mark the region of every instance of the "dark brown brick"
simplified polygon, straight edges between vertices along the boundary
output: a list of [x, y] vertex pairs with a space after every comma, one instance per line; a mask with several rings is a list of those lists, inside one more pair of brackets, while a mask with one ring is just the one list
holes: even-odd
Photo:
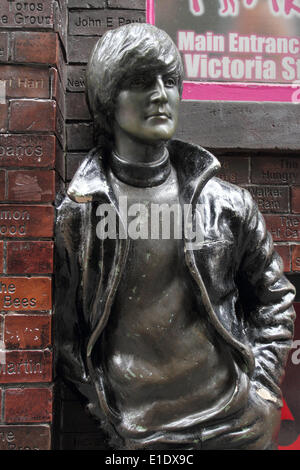
[[108, 7], [111, 8], [122, 8], [135, 9], [139, 9], [144, 10], [146, 6], [146, 0], [108, 0]]
[[25, 389], [16, 388], [14, 389], [7, 389], [5, 392], [5, 423], [36, 422], [52, 422], [52, 388], [23, 388]]
[[7, 273], [10, 274], [34, 274], [32, 273], [47, 274], [53, 272], [53, 241], [27, 241], [21, 242], [7, 242]]
[[263, 184], [300, 184], [300, 163], [299, 158], [295, 157], [281, 156], [283, 157], [268, 157], [263, 156], [252, 158], [252, 183]]
[[67, 163], [66, 161], [67, 169], [67, 180], [71, 180], [80, 164], [82, 162], [86, 155], [86, 153], [68, 153], [67, 156]]
[[56, 113], [55, 132], [56, 136], [60, 143], [62, 147], [65, 145], [65, 120], [60, 111], [59, 107], [57, 107]]
[[55, 137], [50, 135], [12, 134], [0, 134], [0, 166], [17, 167], [23, 166], [28, 167], [54, 167], [55, 157]]
[[85, 9], [91, 8], [94, 9], [101, 8], [105, 8], [105, 0], [68, 0], [68, 8], [70, 9], [74, 8]]
[[66, 173], [65, 164], [65, 152], [60, 143], [58, 139], [56, 139], [56, 171], [63, 180], [65, 180], [65, 171]]
[[58, 73], [57, 69], [56, 69], [52, 67], [51, 70], [51, 98], [56, 100], [58, 108], [59, 108], [63, 116], [64, 114], [65, 116], [65, 97], [63, 85], [62, 85], [59, 73]]
[[93, 10], [81, 10], [77, 11], [69, 11], [69, 35], [82, 35], [87, 36], [104, 34], [107, 30], [115, 28], [129, 23], [133, 23], [137, 22], [141, 23], [145, 22], [145, 12], [125, 10], [113, 10], [109, 11]]
[[0, 62], [7, 62], [8, 60], [8, 44], [9, 36], [7, 32], [0, 32]]
[[4, 334], [4, 340], [6, 349], [45, 349], [51, 345], [51, 315], [14, 315], [8, 314], [5, 315]]
[[5, 189], [6, 185], [5, 178], [5, 172], [4, 170], [0, 170], [0, 199], [2, 202], [5, 198]]
[[3, 132], [7, 130], [8, 124], [8, 107], [7, 103], [5, 103], [1, 102], [1, 97], [2, 89], [0, 86], [0, 132]]
[[256, 201], [261, 212], [274, 213], [284, 213], [289, 212], [289, 187], [272, 186], [266, 185], [257, 186], [251, 185], [253, 186], [245, 186], [246, 188], [251, 194], [255, 201]]
[[86, 67], [73, 65], [67, 67], [67, 80], [66, 87], [67, 91], [74, 92], [84, 92], [85, 90], [85, 81]]
[[51, 285], [51, 279], [47, 277], [33, 277], [29, 278], [23, 277], [4, 277], [0, 279], [0, 309], [6, 311], [37, 311], [50, 310], [52, 306]]
[[284, 267], [284, 272], [290, 272], [291, 270], [291, 259], [290, 246], [286, 245], [275, 245], [275, 249], [276, 251], [281, 257], [283, 261]]
[[43, 351], [5, 351], [5, 363], [0, 363], [0, 379], [1, 383], [27, 383], [50, 382], [52, 377], [52, 353], [48, 350]]
[[10, 97], [19, 98], [23, 97], [28, 98], [49, 98], [49, 89], [50, 77], [48, 67], [47, 69], [37, 68], [29, 66], [1, 65], [1, 78], [5, 83], [5, 89], [6, 97]]
[[94, 143], [93, 136], [93, 123], [80, 123], [78, 124], [67, 124], [66, 128], [67, 134], [67, 147], [69, 151], [84, 150], [89, 150], [93, 147]]
[[287, 241], [291, 242], [300, 241], [300, 216], [292, 215], [265, 215], [267, 226], [273, 237], [274, 241]]
[[[18, 29], [33, 29], [31, 28], [53, 29], [53, 0], [44, 0], [40, 2], [29, 2], [22, 0], [17, 1], [11, 0], [6, 3], [6, 9], [1, 9], [0, 16], [0, 27]], [[34, 7], [29, 6], [34, 4]]]
[[84, 37], [68, 36], [68, 42], [67, 57], [68, 63], [87, 63], [91, 52], [96, 42], [98, 41], [99, 37], [95, 36], [89, 37]]
[[51, 446], [51, 431], [49, 425], [0, 425], [0, 450], [50, 450]]
[[0, 241], [0, 273], [3, 273], [3, 266], [4, 250], [4, 242], [2, 241]]
[[295, 245], [297, 246], [292, 246], [292, 271], [300, 271], [300, 245]]
[[65, 52], [67, 49], [67, 22], [68, 14], [67, 1], [69, 0], [61, 0], [58, 2], [54, 2], [54, 30], [59, 33], [58, 34], [60, 38], [63, 47]]
[[11, 117], [9, 126], [9, 130], [14, 131], [22, 131], [26, 132], [31, 131], [54, 131], [55, 129], [56, 102], [51, 100], [38, 101], [30, 100], [21, 101], [19, 100], [11, 100]]
[[297, 186], [292, 188], [292, 212], [295, 213], [300, 213], [300, 186]]
[[66, 93], [66, 118], [72, 120], [70, 119], [79, 120], [91, 120], [91, 115], [90, 115], [86, 100], [85, 93]]
[[236, 157], [220, 156], [219, 159], [222, 166], [220, 171], [217, 176], [225, 181], [235, 184], [245, 184], [249, 182], [249, 158], [245, 157]]
[[8, 171], [8, 200], [13, 201], [18, 201], [23, 202], [27, 201], [34, 202], [50, 202], [54, 200], [55, 196], [55, 172], [52, 170], [26, 170], [19, 171]]
[[20, 62], [24, 63], [28, 62], [32, 63], [51, 64], [56, 64], [58, 59], [58, 42], [56, 33], [52, 32], [17, 32], [12, 34], [14, 39], [13, 46], [13, 60], [16, 62]]
[[30, 237], [34, 238], [47, 237], [53, 237], [54, 214], [54, 210], [52, 206], [28, 205], [8, 205], [0, 204], [0, 238], [19, 238]]

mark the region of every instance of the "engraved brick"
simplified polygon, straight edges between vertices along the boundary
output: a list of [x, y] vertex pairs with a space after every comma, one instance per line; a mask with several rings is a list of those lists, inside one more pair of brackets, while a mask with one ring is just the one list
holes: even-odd
[[86, 98], [84, 93], [66, 93], [66, 119], [87, 120], [91, 120], [91, 116], [87, 105]]
[[249, 159], [246, 157], [234, 157], [220, 156], [219, 160], [222, 165], [221, 169], [217, 176], [225, 181], [235, 184], [239, 184], [248, 183], [249, 179]]
[[51, 279], [46, 277], [33, 277], [29, 278], [23, 277], [2, 277], [0, 280], [0, 309], [4, 311], [37, 311], [50, 310], [52, 306], [51, 289]]
[[300, 271], [300, 245], [295, 245], [297, 246], [292, 246], [292, 271]]
[[69, 9], [74, 8], [84, 9], [93, 8], [97, 9], [98, 8], [105, 8], [105, 0], [68, 0], [68, 7]]
[[35, 238], [46, 237], [53, 237], [54, 214], [54, 210], [52, 206], [28, 205], [8, 205], [0, 204], [0, 238], [20, 238], [31, 237]]
[[256, 157], [252, 159], [252, 182], [260, 184], [300, 184], [300, 165], [299, 158], [295, 157]]
[[286, 245], [275, 245], [275, 249], [276, 251], [281, 257], [283, 261], [284, 268], [284, 272], [290, 272], [291, 268], [291, 259], [290, 246]]
[[0, 450], [50, 450], [51, 446], [51, 431], [49, 425], [0, 425]]
[[4, 333], [4, 340], [6, 349], [45, 349], [51, 345], [51, 315], [14, 315], [8, 314], [5, 316]]
[[0, 241], [0, 273], [3, 273], [3, 265], [4, 249], [4, 245], [3, 241]]
[[146, 5], [145, 6], [146, 1], [144, 0], [108, 0], [108, 7], [111, 8], [119, 8], [138, 9], [145, 9]]
[[289, 211], [289, 187], [271, 186], [267, 185], [257, 186], [252, 186], [245, 186], [246, 188], [251, 194], [255, 201], [256, 201], [261, 212], [278, 213], [284, 213]]
[[296, 241], [300, 241], [300, 216], [292, 215], [265, 215], [266, 224], [273, 237], [274, 241], [289, 241], [291, 242]]
[[43, 351], [6, 351], [4, 354], [4, 358], [5, 362], [1, 362], [0, 367], [0, 379], [1, 383], [27, 383], [46, 382], [50, 382], [52, 377], [52, 353], [48, 350]]
[[16, 388], [14, 389], [7, 389], [5, 392], [5, 423], [36, 422], [52, 422], [52, 389], [48, 388], [23, 388], [25, 389]]
[[0, 27], [18, 29], [35, 29], [39, 28], [46, 29], [53, 29], [53, 4], [52, 0], [45, 0], [38, 2], [30, 2], [23, 0], [13, 1], [15, 0], [10, 0], [7, 4], [5, 9], [0, 11]]
[[29, 98], [49, 98], [49, 85], [50, 81], [48, 68], [44, 69], [27, 66], [1, 65], [0, 79], [5, 82], [5, 91], [6, 97], [13, 97], [18, 98], [22, 97]]
[[86, 155], [86, 153], [68, 153], [67, 156], [67, 163], [66, 161], [67, 169], [67, 179], [70, 180], [72, 179], [75, 173], [81, 162], [82, 162]]
[[1, 102], [2, 98], [3, 98], [1, 95], [1, 87], [0, 89], [0, 132], [3, 132], [7, 130], [8, 124], [8, 105], [5, 103]]
[[22, 101], [18, 100], [11, 100], [11, 117], [9, 126], [9, 130], [14, 131], [22, 131], [26, 132], [31, 131], [48, 131], [50, 132], [55, 130], [55, 125], [56, 105], [55, 101], [49, 100], [42, 101], [26, 100]]
[[300, 186], [297, 186], [292, 188], [292, 212], [295, 213], [300, 213]]
[[8, 38], [9, 40], [8, 33], [6, 32], [0, 32], [0, 62], [4, 62], [8, 61]]
[[23, 171], [17, 170], [19, 171], [8, 171], [8, 200], [13, 201], [18, 201], [23, 202], [27, 201], [36, 202], [50, 202], [54, 200], [55, 196], [55, 172], [52, 170], [31, 170]]
[[0, 134], [0, 166], [8, 166], [17, 167], [21, 166], [32, 167], [54, 167], [55, 157], [55, 137], [50, 135], [12, 134]]
[[93, 123], [80, 123], [78, 124], [67, 124], [66, 128], [67, 132], [67, 147], [69, 151], [78, 150], [90, 150], [93, 146], [94, 141], [93, 138]]
[[76, 63], [87, 63], [91, 52], [95, 44], [100, 38], [96, 36], [90, 37], [84, 37], [68, 36], [68, 40], [67, 59], [69, 63], [75, 62]]
[[14, 62], [24, 62], [50, 64], [56, 64], [58, 55], [58, 42], [56, 33], [50, 32], [17, 32], [13, 34], [14, 41], [13, 50], [13, 58]]
[[81, 92], [85, 91], [85, 81], [86, 67], [78, 66], [74, 65], [72, 66], [68, 66], [67, 69], [67, 78], [66, 87], [67, 91], [74, 92]]
[[1, 170], [0, 171], [0, 200], [2, 200], [2, 202], [5, 198], [5, 185], [6, 187], [5, 180], [5, 171]]
[[145, 14], [139, 11], [119, 10], [106, 11], [96, 10], [82, 10], [78, 11], [69, 11], [69, 35], [82, 35], [87, 36], [104, 34], [108, 30], [130, 23], [141, 23], [145, 22]]
[[53, 273], [53, 241], [30, 241], [22, 242], [16, 241], [16, 242], [7, 242], [7, 274], [32, 274], [34, 273], [43, 274]]

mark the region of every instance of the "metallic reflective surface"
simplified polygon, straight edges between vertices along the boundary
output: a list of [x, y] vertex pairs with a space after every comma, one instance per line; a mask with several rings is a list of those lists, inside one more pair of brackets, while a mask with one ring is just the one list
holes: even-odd
[[[175, 86], [172, 78], [163, 79], [168, 56], [167, 52], [150, 75], [150, 81], [129, 79], [127, 68], [123, 70], [122, 86], [113, 98], [115, 122], [109, 144], [96, 146], [79, 168], [68, 189], [68, 194], [59, 204], [57, 210], [57, 228], [56, 285], [57, 365], [59, 373], [81, 393], [88, 405], [89, 410], [109, 436], [112, 448], [120, 449], [275, 449], [280, 417], [281, 396], [280, 385], [293, 334], [294, 311], [292, 305], [295, 290], [283, 275], [281, 258], [274, 251], [271, 236], [266, 230], [264, 220], [248, 192], [216, 178], [220, 165], [214, 156], [200, 147], [170, 138], [175, 128], [180, 89], [180, 78]], [[188, 237], [161, 239], [134, 239], [120, 237], [100, 239], [96, 232], [99, 205], [106, 204], [114, 211], [119, 228], [127, 224], [119, 204], [120, 196], [126, 196], [128, 205], [162, 203], [190, 208], [193, 223], [201, 233], [201, 241], [191, 249]], [[130, 25], [109, 33], [108, 43], [115, 36], [116, 49], [133, 36], [142, 35], [150, 51], [157, 40], [156, 28], [146, 25]], [[153, 92], [157, 97], [159, 116], [146, 117], [146, 131], [142, 124]], [[114, 163], [112, 148], [128, 164]], [[89, 101], [98, 83], [89, 78]], [[166, 145], [169, 153], [169, 171], [165, 166]], [[97, 58], [101, 61], [101, 47], [95, 46]], [[136, 68], [130, 71], [135, 77]]]

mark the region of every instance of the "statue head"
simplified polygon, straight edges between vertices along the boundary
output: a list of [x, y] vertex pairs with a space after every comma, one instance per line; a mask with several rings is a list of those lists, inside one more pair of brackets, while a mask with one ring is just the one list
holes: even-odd
[[86, 91], [88, 104], [96, 126], [96, 137], [102, 135], [112, 142], [114, 134], [114, 125], [116, 102], [120, 92], [125, 89], [127, 84], [139, 77], [146, 77], [150, 74], [171, 74], [176, 80], [176, 84], [180, 97], [182, 92], [183, 68], [179, 52], [171, 38], [163, 31], [154, 26], [143, 23], [133, 23], [107, 32], [96, 44], [91, 54], [87, 69]]

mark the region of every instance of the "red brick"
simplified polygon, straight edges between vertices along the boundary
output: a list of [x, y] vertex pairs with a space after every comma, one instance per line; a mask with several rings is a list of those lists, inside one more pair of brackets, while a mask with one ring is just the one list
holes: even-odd
[[5, 416], [4, 418], [6, 423], [35, 422], [52, 422], [52, 389], [48, 388], [25, 388], [23, 389], [17, 388], [15, 389], [7, 389], [5, 392]]
[[14, 131], [22, 131], [26, 132], [31, 131], [48, 131], [50, 132], [55, 130], [56, 103], [52, 100], [45, 100], [41, 101], [27, 100], [22, 101], [16, 100], [11, 100], [11, 116], [9, 126], [9, 130]]
[[0, 273], [3, 273], [3, 266], [4, 250], [4, 242], [2, 241], [0, 241]]
[[21, 242], [7, 242], [7, 274], [13, 274], [34, 273], [45, 274], [53, 272], [53, 242], [49, 241], [31, 241]]
[[297, 246], [292, 246], [292, 271], [300, 271], [300, 245], [295, 245]]
[[48, 171], [38, 170], [37, 171], [33, 170], [22, 171], [8, 171], [8, 194], [7, 199], [11, 201], [18, 201], [23, 202], [27, 201], [36, 202], [50, 202], [54, 200], [55, 196], [55, 174], [53, 170]]
[[241, 184], [249, 182], [249, 158], [245, 157], [240, 157], [220, 156], [219, 159], [222, 165], [221, 169], [217, 176], [222, 179], [231, 183], [236, 184]]
[[5, 363], [1, 362], [0, 367], [0, 383], [29, 383], [50, 382], [52, 377], [52, 353], [48, 350], [43, 351], [5, 351]]
[[16, 32], [14, 35], [13, 58], [14, 62], [24, 62], [50, 64], [57, 64], [57, 54], [58, 42], [56, 33], [50, 32]]
[[49, 98], [50, 73], [48, 68], [38, 68], [29, 66], [1, 65], [1, 79], [5, 81], [5, 93], [6, 97], [10, 97], [19, 98], [23, 97], [28, 98]]
[[8, 60], [8, 38], [9, 40], [8, 33], [6, 32], [0, 32], [0, 62], [7, 62]]
[[5, 198], [5, 189], [6, 185], [5, 178], [5, 171], [1, 170], [0, 171], [0, 200], [2, 200], [2, 202]]
[[51, 135], [11, 134], [2, 134], [0, 137], [0, 166], [18, 167], [22, 166], [38, 168], [39, 167], [54, 167], [55, 157], [55, 136]]
[[53, 237], [54, 215], [54, 209], [52, 206], [28, 205], [8, 205], [0, 204], [0, 238], [18, 238], [31, 237], [35, 238], [46, 237]]
[[49, 425], [0, 425], [0, 450], [50, 450], [51, 444], [51, 432]]
[[291, 242], [300, 241], [300, 216], [292, 215], [265, 215], [266, 224], [273, 237], [274, 241], [287, 241]]
[[55, 99], [60, 110], [63, 115], [67, 114], [66, 113], [65, 98], [64, 87], [62, 84], [58, 70], [55, 68], [53, 66], [50, 70], [51, 78], [51, 99]]
[[300, 213], [300, 186], [297, 186], [292, 188], [292, 212], [295, 213]]
[[0, 132], [3, 132], [7, 130], [8, 124], [8, 107], [7, 103], [2, 103], [1, 100], [1, 96], [2, 90], [0, 87]]
[[8, 349], [45, 349], [51, 345], [51, 315], [14, 315], [8, 314], [5, 315], [4, 336], [5, 347]]
[[280, 255], [283, 261], [284, 267], [284, 272], [290, 272], [291, 270], [291, 261], [290, 246], [286, 245], [276, 245], [275, 248], [276, 252]]
[[0, 280], [0, 310], [9, 311], [35, 311], [50, 310], [52, 306], [51, 285], [51, 279], [47, 277], [33, 277], [29, 278], [23, 277], [2, 277]]
[[298, 157], [271, 157], [261, 156], [252, 158], [252, 175], [251, 177], [252, 183], [263, 184], [300, 184], [300, 163]]

